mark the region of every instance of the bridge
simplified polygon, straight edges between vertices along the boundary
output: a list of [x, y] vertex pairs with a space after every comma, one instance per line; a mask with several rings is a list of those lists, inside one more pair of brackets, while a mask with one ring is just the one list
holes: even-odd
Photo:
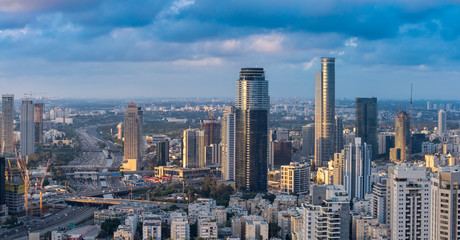
[[187, 204], [181, 203], [162, 202], [158, 201], [137, 200], [129, 199], [108, 199], [104, 198], [88, 197], [75, 197], [71, 198], [66, 198], [65, 201], [70, 202], [78, 203], [91, 204], [102, 204], [117, 205], [129, 202], [134, 202], [138, 203], [155, 205], [159, 207], [170, 207], [174, 205], [175, 205], [182, 208], [187, 208], [188, 206]]

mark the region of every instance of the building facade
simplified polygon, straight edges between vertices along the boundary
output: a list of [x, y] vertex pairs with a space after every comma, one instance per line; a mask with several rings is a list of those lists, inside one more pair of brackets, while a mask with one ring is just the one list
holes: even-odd
[[44, 103], [35, 103], [34, 106], [34, 134], [35, 134], [34, 138], [35, 144], [41, 144], [43, 140], [43, 113]]
[[222, 120], [222, 139], [221, 143], [222, 149], [222, 167], [223, 179], [229, 181], [235, 181], [235, 106], [226, 106]]
[[140, 132], [141, 128], [141, 118], [137, 107], [135, 103], [131, 102], [126, 110], [124, 120], [124, 154], [123, 169], [126, 171], [136, 171], [140, 169], [141, 165], [141, 151], [139, 142], [141, 139], [140, 135], [143, 134]]
[[390, 150], [390, 159], [392, 162], [399, 163], [404, 162], [410, 158], [411, 148], [411, 141], [410, 122], [410, 118], [408, 114], [404, 111], [400, 111], [395, 117], [395, 147]]
[[315, 168], [326, 166], [328, 161], [333, 158], [333, 156], [335, 145], [335, 100], [335, 58], [321, 58], [321, 72], [317, 72], [315, 77], [316, 81], [315, 88], [315, 160], [314, 162]]
[[189, 168], [204, 167], [206, 160], [205, 152], [204, 137], [204, 131], [197, 129], [188, 129], [184, 130], [183, 137], [183, 168]]
[[235, 165], [235, 188], [239, 191], [263, 192], [267, 191], [267, 181], [268, 127], [268, 118], [270, 105], [270, 101], [268, 93], [268, 82], [265, 78], [265, 73], [263, 68], [242, 68], [240, 72], [240, 76], [236, 84], [236, 97], [235, 126], [236, 132]]
[[376, 159], [378, 152], [378, 115], [377, 98], [356, 98], [355, 105], [355, 117], [356, 137], [359, 137], [364, 142], [372, 146], [372, 159]]
[[443, 133], [447, 130], [446, 121], [446, 112], [444, 110], [440, 110], [438, 113], [438, 125], [437, 132], [438, 130], [438, 135], [442, 136]]
[[1, 149], [2, 154], [12, 155], [14, 152], [14, 139], [13, 135], [14, 127], [14, 94], [3, 94], [2, 97], [2, 112], [1, 141], [0, 145], [2, 146], [2, 151]]
[[371, 154], [372, 150], [371, 147], [364, 142], [363, 144], [360, 138], [355, 138], [355, 144], [350, 144], [346, 146], [342, 152], [343, 156], [344, 165], [343, 180], [343, 184], [351, 200], [355, 198], [363, 200], [366, 194], [371, 192]]
[[26, 156], [34, 153], [35, 149], [34, 148], [35, 137], [34, 132], [34, 107], [33, 98], [23, 98], [21, 106], [20, 125], [21, 137], [20, 146], [20, 150], [21, 156], [25, 157]]
[[305, 157], [313, 156], [314, 155], [315, 143], [315, 124], [313, 123], [309, 124], [308, 124], [302, 127], [302, 147], [303, 153]]
[[310, 185], [310, 170], [308, 165], [295, 162], [291, 162], [290, 165], [285, 165], [281, 166], [281, 191], [289, 194], [294, 193], [301, 194], [308, 193]]

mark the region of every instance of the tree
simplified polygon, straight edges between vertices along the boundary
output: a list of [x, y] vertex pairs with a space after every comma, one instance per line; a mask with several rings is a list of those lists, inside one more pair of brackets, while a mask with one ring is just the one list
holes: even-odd
[[276, 198], [276, 196], [277, 195], [273, 194], [267, 193], [269, 194], [265, 194], [262, 198], [267, 200], [271, 203], [273, 203]]
[[120, 219], [116, 218], [114, 219], [108, 219], [104, 221], [101, 225], [101, 230], [98, 236], [98, 238], [103, 238], [112, 236], [114, 232], [118, 227], [121, 223]]

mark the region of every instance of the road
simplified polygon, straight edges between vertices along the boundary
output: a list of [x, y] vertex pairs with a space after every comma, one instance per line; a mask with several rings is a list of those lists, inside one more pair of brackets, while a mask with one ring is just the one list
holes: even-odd
[[85, 220], [92, 216], [97, 209], [98, 208], [92, 207], [75, 207], [66, 208], [59, 212], [55, 214], [40, 220], [39, 219], [29, 222], [22, 226], [13, 229], [0, 232], [0, 239], [20, 239], [22, 238], [27, 239], [28, 232], [39, 232], [44, 235], [46, 232], [58, 229], [60, 227], [68, 227], [71, 222], [76, 224]]

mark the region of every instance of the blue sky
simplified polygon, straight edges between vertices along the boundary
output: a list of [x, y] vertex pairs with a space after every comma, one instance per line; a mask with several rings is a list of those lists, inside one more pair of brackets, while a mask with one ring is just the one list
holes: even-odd
[[375, 96], [379, 98], [403, 99], [409, 97], [410, 83], [414, 83], [414, 99], [460, 99], [460, 6], [453, 1], [389, 1], [367, 0], [335, 1], [278, 0], [226, 1], [204, 0], [65, 0], [1, 0], [0, 5], [0, 93], [14, 93], [20, 96], [26, 92], [46, 92], [48, 96], [95, 98], [178, 97], [233, 97], [239, 67], [264, 66], [270, 85], [270, 95], [276, 97], [314, 97], [314, 72], [319, 70], [319, 59], [323, 56], [336, 57], [336, 96], [340, 98]]

